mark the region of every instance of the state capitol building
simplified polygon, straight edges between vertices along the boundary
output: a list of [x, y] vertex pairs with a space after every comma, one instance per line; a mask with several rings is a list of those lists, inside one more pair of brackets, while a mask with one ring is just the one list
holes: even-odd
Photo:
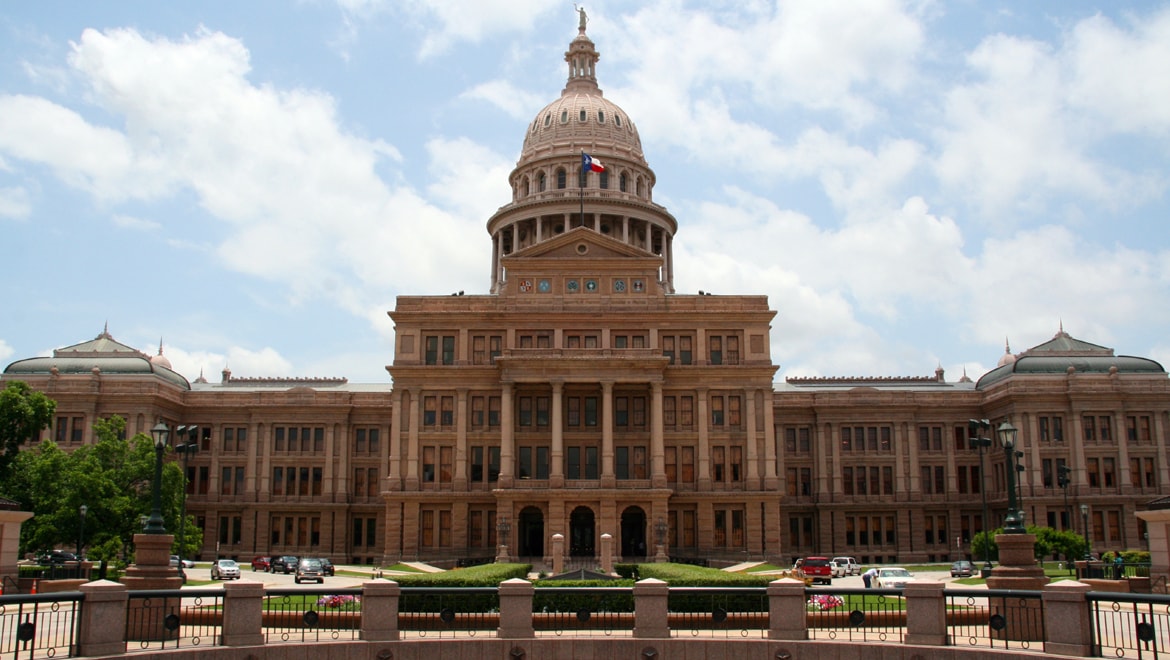
[[[564, 90], [525, 127], [521, 155], [510, 177], [512, 199], [486, 221], [493, 255], [487, 295], [400, 296], [390, 314], [396, 329], [391, 384], [353, 384], [342, 378], [245, 378], [224, 370], [220, 382], [190, 381], [172, 370], [164, 355], [148, 356], [103, 332], [94, 339], [7, 365], [2, 380], [23, 380], [58, 402], [55, 423], [43, 434], [67, 449], [94, 442], [92, 426], [99, 418], [122, 415], [130, 433], [146, 433], [158, 422], [195, 428], [200, 451], [187, 460], [188, 509], [204, 532], [201, 558], [280, 554], [328, 556], [337, 562], [487, 561], [504, 545], [511, 558], [548, 559], [554, 534], [563, 534], [565, 553], [584, 562], [598, 558], [603, 533], [613, 538], [613, 555], [652, 559], [660, 543], [672, 558], [786, 563], [806, 554], [853, 555], [864, 563], [949, 561], [970, 556], [974, 533], [1001, 525], [1007, 505], [1006, 453], [997, 442], [983, 454], [972, 448], [970, 420], [988, 420], [992, 429], [1007, 420], [1019, 429], [1020, 491], [1026, 523], [1083, 531], [1079, 505], [1086, 504], [1093, 550], [1146, 549], [1145, 525], [1134, 513], [1170, 491], [1170, 380], [1161, 364], [1073, 338], [1062, 329], [1049, 341], [1017, 354], [1006, 351], [998, 367], [978, 378], [947, 382], [943, 372], [911, 378], [788, 378], [779, 383], [770, 350], [773, 312], [766, 297], [675, 293], [673, 240], [680, 224], [653, 196], [656, 180], [631, 117], [603, 96], [595, 74], [599, 56], [582, 22], [566, 53], [568, 79]], [[604, 168], [584, 167], [586, 153]]]

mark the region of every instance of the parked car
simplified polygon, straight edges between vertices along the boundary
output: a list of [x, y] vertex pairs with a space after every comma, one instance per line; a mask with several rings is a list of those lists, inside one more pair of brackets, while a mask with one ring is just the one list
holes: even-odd
[[830, 562], [831, 573], [833, 578], [842, 577], [846, 577], [846, 566], [835, 559], [831, 559]]
[[839, 556], [832, 559], [845, 568], [845, 575], [861, 575], [862, 571], [862, 568], [859, 562], [854, 557], [844, 556]]
[[915, 581], [914, 577], [906, 568], [898, 567], [884, 567], [877, 569], [878, 573], [873, 579], [875, 587], [884, 588], [903, 589], [907, 583]]
[[306, 558], [300, 560], [296, 565], [296, 570], [294, 580], [298, 584], [303, 581], [310, 580], [323, 584], [324, 580], [324, 572], [321, 560], [314, 558]]
[[179, 568], [180, 566], [185, 569], [195, 567], [195, 562], [188, 559], [180, 559], [179, 555], [170, 555], [170, 566], [174, 568]]
[[224, 580], [233, 579], [238, 580], [241, 576], [240, 568], [236, 561], [229, 559], [219, 559], [212, 564], [210, 571], [210, 580], [220, 579]]
[[806, 576], [812, 579], [813, 583], [831, 584], [833, 576], [830, 561], [827, 557], [819, 556], [811, 556], [797, 560], [797, 565], [793, 568], [799, 568], [803, 570]]
[[256, 556], [251, 561], [251, 566], [253, 571], [261, 571], [268, 572], [271, 560], [269, 556]]
[[335, 567], [331, 560], [327, 558], [319, 558], [322, 565], [323, 574], [327, 576], [335, 576]]
[[950, 573], [952, 577], [970, 577], [974, 575], [975, 571], [972, 562], [965, 560], [960, 560], [952, 563]]
[[61, 550], [50, 550], [39, 555], [37, 560], [41, 565], [50, 564], [62, 564], [68, 562], [74, 562], [78, 561], [78, 557], [74, 553]]
[[275, 556], [271, 559], [269, 569], [273, 574], [278, 572], [286, 574], [290, 574], [295, 572], [298, 564], [298, 558], [294, 556]]

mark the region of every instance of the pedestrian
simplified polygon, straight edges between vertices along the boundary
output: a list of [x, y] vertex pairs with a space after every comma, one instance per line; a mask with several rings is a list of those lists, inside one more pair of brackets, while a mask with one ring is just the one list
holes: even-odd
[[1114, 567], [1114, 579], [1121, 580], [1124, 573], [1124, 559], [1120, 550], [1115, 551], [1113, 563]]
[[872, 587], [873, 580], [876, 576], [878, 572], [876, 567], [872, 567], [865, 571], [862, 575], [863, 582], [866, 589], [868, 589]]

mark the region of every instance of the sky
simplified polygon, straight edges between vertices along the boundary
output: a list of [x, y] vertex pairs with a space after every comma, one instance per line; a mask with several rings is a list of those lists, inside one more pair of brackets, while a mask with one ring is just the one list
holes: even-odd
[[[937, 0], [645, 1], [584, 0], [601, 89], [635, 121], [657, 182], [653, 197], [677, 218], [675, 281], [677, 292], [766, 295], [775, 315], [771, 346], [780, 381], [789, 376], [929, 376], [941, 365], [949, 381], [993, 369], [1008, 343], [1016, 353], [1065, 331], [1080, 339], [1170, 365], [1170, 2]], [[107, 326], [116, 339], [153, 355], [160, 349], [184, 377], [216, 380], [226, 366], [237, 376], [345, 377], [356, 383], [386, 383], [394, 346], [390, 312], [398, 295], [487, 294], [491, 272], [487, 218], [512, 197], [508, 183], [528, 123], [561, 92], [569, 72], [562, 56], [577, 32], [578, 15], [568, 0], [81, 1], [41, 0], [0, 6], [0, 365], [94, 338]]]

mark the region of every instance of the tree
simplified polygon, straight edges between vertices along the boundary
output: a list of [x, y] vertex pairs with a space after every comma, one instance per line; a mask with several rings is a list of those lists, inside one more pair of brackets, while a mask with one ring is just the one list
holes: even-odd
[[[1055, 553], [1060, 554], [1068, 558], [1078, 558], [1083, 555], [1087, 546], [1085, 539], [1077, 533], [1068, 530], [1058, 531], [1052, 528], [1032, 525], [1027, 527], [1027, 533], [1035, 536], [1034, 551], [1034, 558], [1042, 559]], [[995, 541], [995, 536], [1003, 533], [1004, 529], [1000, 528], [989, 532], [980, 532], [976, 534], [972, 542], [972, 555], [981, 559], [986, 551], [992, 560], [998, 560], [998, 547]]]
[[22, 444], [35, 441], [39, 433], [51, 424], [57, 403], [43, 394], [33, 389], [24, 381], [10, 381], [4, 389], [0, 391], [0, 481], [4, 480], [11, 464], [20, 450]]
[[[2, 484], [4, 494], [36, 515], [22, 526], [21, 552], [35, 552], [62, 545], [71, 546], [76, 542], [80, 524], [79, 508], [84, 503], [88, 508], [85, 524], [85, 536], [90, 558], [114, 560], [142, 529], [141, 518], [151, 510], [155, 454], [153, 439], [144, 433], [127, 440], [123, 438], [125, 422], [117, 416], [94, 423], [96, 443], [65, 453], [51, 439], [19, 454], [13, 466], [13, 477]], [[161, 487], [162, 510], [166, 528], [172, 533], [177, 531], [184, 479], [178, 464], [168, 460], [164, 465]], [[188, 517], [187, 537], [201, 538], [201, 533]]]

